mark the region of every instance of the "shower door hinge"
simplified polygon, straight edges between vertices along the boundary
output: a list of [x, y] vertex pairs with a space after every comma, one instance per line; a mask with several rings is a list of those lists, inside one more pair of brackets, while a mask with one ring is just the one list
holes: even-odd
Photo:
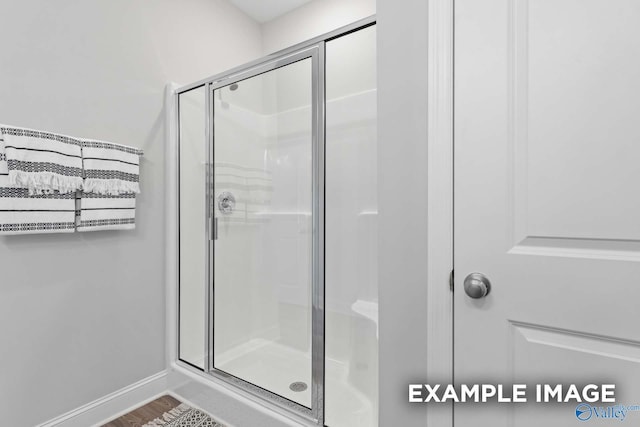
[[449, 279], [449, 283], [450, 291], [453, 292], [454, 290], [454, 270], [451, 270], [450, 276]]

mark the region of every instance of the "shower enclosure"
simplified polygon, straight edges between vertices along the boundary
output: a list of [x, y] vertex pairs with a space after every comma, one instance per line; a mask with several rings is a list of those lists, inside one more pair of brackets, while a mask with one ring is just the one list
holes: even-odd
[[377, 427], [377, 256], [375, 20], [369, 19], [176, 91], [179, 131], [179, 326], [179, 361], [260, 399], [265, 399], [291, 414], [327, 426]]

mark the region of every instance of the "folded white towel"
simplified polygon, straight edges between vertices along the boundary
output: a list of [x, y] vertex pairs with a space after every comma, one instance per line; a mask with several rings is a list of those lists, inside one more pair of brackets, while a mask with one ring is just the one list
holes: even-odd
[[80, 201], [80, 220], [77, 227], [78, 232], [106, 230], [129, 230], [135, 228], [135, 216], [136, 196], [134, 193], [115, 195], [107, 195], [83, 192]]
[[82, 139], [85, 178], [83, 191], [106, 195], [116, 195], [140, 192], [139, 181], [139, 163], [142, 151], [133, 147], [107, 142]]
[[56, 191], [60, 193], [72, 193], [82, 188], [83, 182], [82, 159], [81, 143], [79, 139], [52, 133], [0, 125], [0, 132], [5, 144], [9, 183], [13, 186], [28, 189], [30, 195], [48, 194]]
[[58, 193], [35, 195], [29, 195], [29, 190], [25, 188], [17, 188], [9, 182], [9, 171], [6, 158], [4, 139], [0, 136], [0, 235], [43, 233], [70, 233], [75, 231], [75, 193]]

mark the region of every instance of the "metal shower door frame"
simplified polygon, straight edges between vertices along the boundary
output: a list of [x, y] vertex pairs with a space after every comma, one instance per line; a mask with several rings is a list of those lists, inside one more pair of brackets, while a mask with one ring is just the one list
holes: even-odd
[[[207, 323], [206, 328], [205, 371], [214, 377], [240, 388], [258, 397], [265, 398], [281, 407], [320, 425], [324, 425], [324, 327], [325, 323], [324, 302], [324, 202], [325, 107], [324, 40], [291, 53], [286, 53], [277, 58], [270, 58], [258, 64], [251, 64], [244, 69], [235, 69], [212, 82], [207, 84], [207, 156], [210, 166], [208, 175], [210, 182], [207, 186], [207, 226], [209, 239], [208, 252], [208, 282], [206, 300]], [[233, 84], [307, 59], [311, 59], [312, 117], [312, 287], [311, 291], [312, 301], [312, 362], [311, 409], [214, 367], [214, 336], [215, 332], [214, 317], [215, 281], [214, 277], [215, 241], [213, 237], [216, 229], [214, 209], [215, 203], [213, 166], [215, 162], [214, 151], [215, 138], [214, 134], [215, 116], [214, 91]]]

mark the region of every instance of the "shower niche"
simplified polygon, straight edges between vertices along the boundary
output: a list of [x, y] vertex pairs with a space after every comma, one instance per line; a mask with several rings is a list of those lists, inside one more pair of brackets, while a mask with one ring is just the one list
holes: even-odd
[[176, 91], [179, 139], [179, 310], [178, 363], [245, 391], [256, 399], [266, 399], [282, 410], [324, 426], [377, 427], [378, 350], [377, 275], [376, 33], [374, 20], [370, 19]]

